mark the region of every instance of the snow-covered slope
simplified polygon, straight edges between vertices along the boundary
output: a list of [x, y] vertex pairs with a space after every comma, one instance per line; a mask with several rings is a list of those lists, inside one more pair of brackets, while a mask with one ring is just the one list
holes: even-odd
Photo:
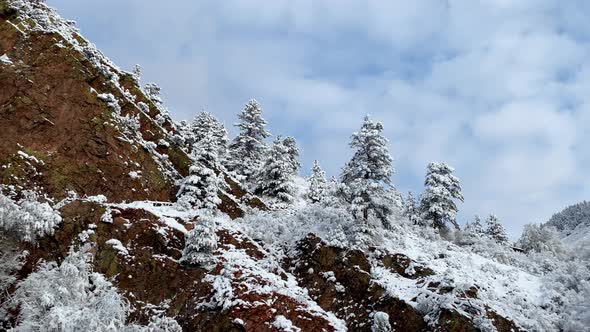
[[[211, 170], [228, 184], [212, 194], [219, 194], [222, 203], [206, 211], [175, 204], [175, 182], [188, 173], [189, 164], [195, 162], [177, 142], [175, 127], [158, 97], [142, 91], [134, 74], [123, 72], [80, 35], [71, 22], [61, 19], [55, 11], [36, 1], [0, 0], [0, 103], [3, 113], [0, 149], [2, 188], [10, 195], [0, 197], [0, 329], [32, 330], [213, 331], [556, 331], [584, 331], [589, 286], [585, 252], [522, 253], [486, 237], [460, 242], [461, 232], [450, 232], [445, 239], [429, 225], [415, 225], [402, 215], [400, 196], [391, 188], [386, 222], [355, 218], [349, 207], [326, 188], [327, 199], [313, 204], [308, 201], [307, 179], [293, 178], [293, 201], [264, 198], [267, 204], [241, 189], [241, 185], [220, 169]], [[193, 240], [208, 243], [207, 265], [191, 264], [184, 260]], [[581, 223], [560, 222], [572, 242], [581, 243], [588, 233], [577, 229]]]
[[574, 247], [583, 242], [588, 243], [590, 242], [590, 202], [585, 201], [567, 207], [563, 210], [553, 215], [545, 224], [547, 226], [553, 227], [557, 229], [562, 238], [563, 243], [570, 247]]

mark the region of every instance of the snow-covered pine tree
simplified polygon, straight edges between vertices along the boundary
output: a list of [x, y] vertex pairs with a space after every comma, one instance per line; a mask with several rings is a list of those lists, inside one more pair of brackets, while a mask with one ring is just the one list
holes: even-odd
[[312, 173], [309, 179], [309, 190], [307, 196], [308, 200], [313, 203], [319, 202], [325, 199], [328, 192], [328, 185], [325, 177], [325, 173], [319, 164], [318, 160], [314, 160], [312, 169]]
[[290, 162], [291, 162], [292, 172], [295, 176], [298, 173], [301, 166], [299, 159], [299, 151], [295, 138], [291, 137], [292, 136], [288, 136], [283, 139], [283, 144], [285, 145]]
[[180, 206], [186, 209], [195, 208], [204, 208], [214, 210], [221, 202], [218, 193], [221, 188], [224, 184], [223, 176], [216, 171], [219, 166], [218, 154], [219, 148], [216, 142], [217, 138], [210, 133], [201, 138], [194, 146], [191, 154], [195, 163], [189, 169], [189, 175], [181, 181], [180, 189], [177, 194], [178, 202]]
[[387, 147], [388, 140], [382, 135], [383, 125], [379, 122], [374, 122], [366, 116], [359, 132], [353, 133], [350, 145], [355, 151], [353, 157], [345, 166], [341, 175], [341, 181], [343, 185], [339, 192], [342, 198], [349, 203], [354, 216], [367, 221], [372, 214], [387, 225], [387, 217], [393, 213], [394, 197], [390, 197], [392, 193], [385, 186], [391, 186], [391, 177], [394, 171], [392, 166], [393, 162]]
[[455, 218], [458, 210], [454, 200], [463, 201], [459, 179], [451, 173], [455, 170], [445, 163], [433, 162], [428, 165], [425, 183], [426, 188], [421, 197], [420, 203], [421, 217], [425, 222], [440, 230], [446, 229], [446, 224], [450, 223], [457, 229], [459, 228]]
[[229, 157], [227, 158], [226, 167], [228, 170], [233, 171], [239, 175], [245, 177], [246, 184], [252, 185], [254, 181], [253, 177], [257, 174], [260, 167], [264, 159], [264, 154], [267, 149], [264, 139], [271, 135], [265, 128], [266, 122], [262, 117], [262, 109], [256, 100], [250, 100], [242, 111], [238, 116], [241, 122], [235, 125], [240, 129], [240, 133], [236, 136], [229, 146]]
[[456, 242], [461, 245], [470, 245], [474, 244], [482, 238], [485, 234], [481, 221], [480, 217], [477, 215], [475, 215], [474, 221], [470, 223], [467, 223], [462, 231], [458, 230], [457, 229], [455, 241]]
[[498, 219], [495, 215], [492, 214], [486, 219], [487, 227], [484, 233], [489, 236], [493, 239], [498, 243], [503, 244], [508, 243], [509, 240], [505, 229]]
[[141, 65], [137, 64], [136, 64], [133, 69], [132, 71], [132, 75], [135, 81], [139, 83], [141, 79]]
[[200, 164], [194, 165], [189, 168], [189, 175], [182, 180], [177, 196], [179, 206], [185, 209], [189, 209], [194, 208], [198, 209], [202, 208], [211, 209], [215, 209], [221, 202], [218, 196], [219, 181], [217, 176], [213, 170]]
[[218, 239], [215, 224], [212, 216], [204, 215], [199, 218], [198, 222], [193, 229], [186, 234], [185, 239], [185, 244], [180, 261], [183, 264], [193, 266], [200, 266], [208, 268], [215, 262], [215, 258], [212, 253], [217, 249]]
[[414, 197], [412, 192], [409, 192], [405, 201], [404, 208], [404, 214], [413, 225], [417, 225], [421, 224], [420, 212], [419, 207]]
[[197, 115], [188, 128], [188, 132], [185, 141], [189, 152], [193, 150], [194, 146], [204, 139], [206, 137], [211, 137], [209, 143], [214, 145], [217, 152], [217, 158], [223, 158], [226, 152], [228, 141], [227, 132], [225, 126], [212, 115], [210, 113], [203, 111]]
[[148, 83], [144, 86], [143, 90], [146, 96], [147, 97], [158, 107], [162, 106], [163, 102], [161, 96], [161, 88], [155, 83]]
[[473, 234], [479, 237], [483, 236], [485, 233], [483, 226], [481, 222], [481, 217], [480, 219], [479, 215], [475, 215], [474, 220], [472, 223], [468, 224], [468, 228], [466, 225], [465, 229], [466, 233], [468, 231]]
[[288, 152], [288, 148], [285, 144], [284, 139], [277, 137], [274, 142], [262, 167], [257, 178], [257, 186], [256, 193], [273, 197], [285, 202], [290, 202], [293, 198], [294, 188], [293, 181], [294, 171], [291, 159]]

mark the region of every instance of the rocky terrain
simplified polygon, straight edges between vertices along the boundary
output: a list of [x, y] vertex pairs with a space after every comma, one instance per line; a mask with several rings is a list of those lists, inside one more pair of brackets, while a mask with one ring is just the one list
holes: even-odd
[[[33, 243], [20, 241], [17, 248], [28, 253], [23, 265], [15, 272], [16, 280], [24, 280], [44, 262], [62, 262], [72, 248], [86, 247], [93, 257], [92, 269], [106, 277], [130, 304], [127, 322], [147, 327], [153, 315], [171, 317], [186, 331], [371, 331], [378, 317], [385, 317], [392, 329], [398, 331], [515, 331], [534, 330], [535, 313], [539, 305], [538, 294], [528, 295], [510, 288], [526, 284], [538, 291], [537, 277], [467, 252], [451, 243], [443, 244], [409, 235], [402, 241], [403, 227], [383, 234], [389, 239], [381, 246], [341, 246], [322, 238], [327, 234], [310, 228], [288, 236], [290, 243], [269, 242], [255, 234], [274, 230], [248, 219], [247, 215], [266, 215], [267, 205], [244, 189], [234, 177], [218, 169], [228, 186], [218, 192], [220, 213], [214, 220], [218, 244], [213, 254], [216, 263], [211, 268], [188, 266], [180, 262], [185, 244], [185, 234], [201, 222], [202, 214], [198, 211], [178, 209], [175, 204], [179, 181], [188, 174], [192, 160], [176, 139], [177, 127], [158, 100], [144, 91], [134, 74], [122, 71], [82, 36], [71, 22], [60, 18], [54, 10], [39, 2], [0, 0], [0, 177], [5, 193], [17, 199], [27, 190], [35, 190], [58, 211], [61, 221], [53, 233]], [[449, 271], [459, 269], [456, 262], [467, 259], [474, 262], [473, 270], [482, 266], [511, 272], [492, 280], [477, 280], [481, 275], [466, 272], [461, 282], [448, 282]], [[19, 323], [19, 309], [18, 305], [7, 311], [0, 323], [5, 329]], [[6, 302], [17, 288], [16, 282], [0, 295], [0, 303]], [[490, 295], [494, 288], [503, 288], [502, 295]]]

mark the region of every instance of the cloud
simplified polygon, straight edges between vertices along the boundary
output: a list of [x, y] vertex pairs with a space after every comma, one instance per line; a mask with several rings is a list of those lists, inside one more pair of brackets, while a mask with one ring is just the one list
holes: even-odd
[[139, 0], [87, 2], [47, 0], [66, 17], [78, 20], [82, 32], [125, 69], [141, 62], [146, 80], [159, 82], [175, 119], [187, 118], [206, 107], [229, 125], [247, 100], [255, 96], [261, 102], [273, 133], [296, 135], [302, 145], [304, 166], [309, 169], [312, 159], [319, 159], [330, 174], [337, 174], [350, 154], [347, 144], [366, 112], [384, 123], [398, 171], [394, 180], [400, 190], [421, 191], [425, 165], [432, 159], [451, 162], [461, 177], [466, 199], [459, 217], [465, 221], [473, 214], [497, 213], [507, 224], [513, 238], [525, 223], [543, 221], [566, 204], [585, 199], [590, 192], [590, 154], [585, 144], [590, 138], [590, 28], [587, 23], [590, 11], [587, 1], [529, 0], [420, 0], [412, 1], [294, 0], [257, 0], [149, 2]]

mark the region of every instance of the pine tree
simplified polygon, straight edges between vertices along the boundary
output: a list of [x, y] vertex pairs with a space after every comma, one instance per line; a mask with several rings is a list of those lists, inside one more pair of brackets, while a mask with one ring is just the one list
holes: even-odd
[[466, 226], [465, 231], [468, 231], [473, 234], [479, 237], [483, 236], [485, 233], [483, 226], [481, 222], [481, 217], [480, 219], [479, 215], [475, 215], [474, 220], [471, 224], [468, 224], [469, 227]]
[[297, 146], [296, 140], [292, 137], [288, 136], [284, 138], [283, 143], [286, 147], [288, 156], [291, 164], [292, 172], [295, 176], [298, 173], [301, 166], [299, 159], [299, 150]]
[[203, 111], [197, 115], [187, 129], [187, 134], [185, 140], [189, 152], [193, 150], [194, 146], [206, 138], [211, 138], [208, 143], [214, 145], [215, 150], [217, 150], [217, 157], [222, 159], [226, 152], [228, 143], [227, 132], [224, 125], [215, 118], [214, 116], [207, 112]]
[[463, 245], [471, 245], [475, 243], [485, 235], [485, 232], [481, 223], [480, 216], [476, 215], [473, 222], [469, 223], [468, 221], [464, 227], [463, 231], [458, 231], [455, 241]]
[[319, 202], [325, 199], [328, 192], [328, 185], [326, 181], [325, 174], [323, 170], [320, 166], [318, 161], [314, 159], [312, 170], [312, 174], [309, 179], [309, 189], [307, 197], [310, 202], [315, 203]]
[[294, 173], [292, 162], [288, 152], [288, 148], [281, 137], [277, 137], [274, 142], [263, 165], [257, 178], [257, 186], [256, 193], [273, 197], [283, 201], [288, 202], [292, 200], [294, 191], [293, 179]]
[[458, 178], [452, 175], [453, 169], [445, 163], [431, 162], [427, 168], [427, 173], [425, 181], [425, 191], [421, 196], [421, 202], [420, 206], [421, 214], [421, 218], [427, 223], [438, 229], [443, 230], [447, 228], [446, 223], [450, 223], [457, 229], [459, 228], [455, 218], [458, 210], [454, 200], [463, 201], [460, 184]]
[[506, 231], [503, 226], [495, 215], [491, 214], [486, 221], [487, 225], [485, 232], [485, 234], [489, 236], [493, 239], [498, 243], [503, 244], [508, 243], [509, 241]]
[[162, 106], [163, 102], [161, 98], [161, 88], [155, 83], [146, 83], [143, 90], [146, 96], [149, 99], [155, 104], [158, 108]]
[[420, 212], [417, 202], [413, 195], [412, 192], [409, 192], [404, 205], [404, 214], [413, 225], [420, 225], [421, 223]]
[[180, 261], [183, 264], [194, 266], [210, 267], [215, 261], [213, 253], [217, 248], [218, 238], [216, 234], [215, 225], [211, 216], [204, 215], [199, 218], [199, 223], [190, 231], [186, 235], [185, 244]]
[[184, 208], [187, 209], [195, 208], [216, 209], [221, 202], [218, 193], [221, 181], [219, 176], [210, 168], [199, 162], [198, 162], [189, 168], [189, 175], [182, 180], [177, 196], [179, 205]]
[[265, 128], [266, 122], [262, 117], [262, 111], [260, 106], [256, 100], [250, 100], [242, 112], [238, 116], [241, 121], [236, 126], [240, 129], [240, 133], [234, 139], [229, 147], [229, 156], [226, 166], [228, 170], [233, 171], [239, 175], [245, 177], [246, 183], [253, 184], [253, 178], [257, 173], [264, 159], [264, 155], [267, 148], [263, 140], [271, 135]]
[[189, 143], [191, 139], [190, 136], [191, 136], [189, 123], [185, 120], [181, 120], [180, 122], [176, 123], [175, 124], [175, 132], [173, 138], [172, 138], [175, 143], [179, 145], [188, 149]]
[[383, 127], [381, 123], [372, 121], [366, 116], [359, 132], [353, 134], [350, 145], [355, 151], [353, 157], [345, 166], [341, 175], [342, 188], [339, 192], [346, 202], [351, 203], [351, 210], [355, 216], [366, 221], [372, 214], [386, 224], [387, 217], [393, 213], [394, 198], [390, 197], [391, 192], [384, 186], [391, 186], [391, 177], [393, 173], [392, 159], [387, 148], [387, 139], [382, 135]]
[[136, 64], [133, 69], [132, 74], [133, 77], [136, 82], [139, 82], [141, 79], [141, 65], [137, 64]]

